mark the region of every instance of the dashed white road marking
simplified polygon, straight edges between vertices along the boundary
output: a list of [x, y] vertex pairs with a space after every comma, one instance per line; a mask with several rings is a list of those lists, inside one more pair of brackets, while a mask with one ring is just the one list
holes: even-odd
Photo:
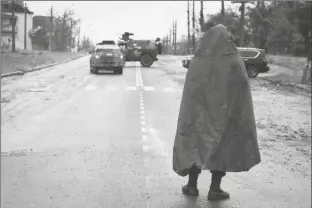
[[85, 90], [90, 91], [98, 89], [97, 88], [97, 86], [87, 85], [89, 86], [86, 86]]
[[145, 111], [144, 113], [144, 110], [141, 110], [140, 113], [142, 115], [144, 115]]
[[145, 121], [145, 117], [146, 116], [142, 115], [141, 116], [142, 121], [144, 119]]
[[144, 133], [146, 133], [147, 132], [146, 128], [141, 128], [141, 132]]
[[139, 80], [138, 76], [139, 76], [138, 70], [138, 66], [136, 62], [136, 69], [135, 67], [136, 75], [136, 81], [135, 79], [136, 83], [136, 87], [139, 87]]
[[143, 135], [142, 138], [143, 141], [147, 141], [147, 136]]
[[136, 86], [138, 87], [142, 87], [144, 86], [141, 72], [141, 68], [137, 62], [136, 64]]
[[133, 91], [138, 89], [137, 88], [136, 86], [127, 86], [125, 89], [125, 90], [129, 91]]
[[140, 87], [143, 87], [144, 86], [143, 81], [142, 75], [141, 72], [141, 68], [139, 68], [139, 79]]
[[145, 121], [141, 121], [141, 126], [145, 126], [146, 124], [146, 122]]
[[140, 110], [144, 110], [144, 106], [140, 106]]

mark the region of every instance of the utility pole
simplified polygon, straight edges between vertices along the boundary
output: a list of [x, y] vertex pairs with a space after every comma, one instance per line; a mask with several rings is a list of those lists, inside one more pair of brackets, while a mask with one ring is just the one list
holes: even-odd
[[225, 24], [225, 8], [224, 1], [221, 1], [221, 12], [222, 24], [226, 25]]
[[65, 27], [66, 15], [66, 11], [64, 11], [62, 23], [62, 28], [61, 35], [62, 33], [61, 39], [62, 47], [61, 45], [63, 51], [65, 47], [64, 34]]
[[174, 27], [175, 33], [175, 43], [174, 47], [175, 55], [177, 55], [177, 20], [175, 20], [175, 29]]
[[224, 1], [221, 1], [221, 11], [222, 21], [224, 25], [225, 11]]
[[200, 20], [201, 32], [205, 31], [204, 30], [204, 21], [203, 6], [203, 1], [200, 1], [201, 5], [200, 16]]
[[78, 35], [77, 48], [77, 52], [79, 52], [80, 40], [80, 25], [79, 23]]
[[193, 26], [192, 24], [193, 28], [193, 32], [192, 36], [193, 48], [192, 52], [194, 55], [195, 49], [195, 1], [193, 1], [193, 16], [192, 20]]
[[172, 35], [172, 39], [173, 39], [172, 43], [173, 47], [172, 45], [173, 49], [173, 54], [176, 55], [176, 36], [175, 25], [175, 21], [173, 21], [172, 28], [172, 32], [173, 30]]
[[49, 51], [52, 51], [52, 42], [53, 28], [53, 7], [51, 7], [50, 12], [50, 28], [49, 43]]
[[245, 2], [242, 1], [241, 3], [240, 12], [241, 10], [240, 23], [240, 31], [239, 46], [242, 47], [244, 46], [244, 34], [245, 18]]
[[24, 17], [24, 50], [28, 49], [27, 48], [27, 5], [25, 2], [24, 9], [24, 14], [25, 12]]
[[188, 35], [187, 48], [187, 52], [189, 56], [190, 53], [190, 49], [189, 51], [190, 47], [190, 12], [189, 10], [190, 6], [190, 2], [188, 0], [187, 4], [188, 2], [187, 7], [187, 16], [188, 20], [187, 18], [188, 30]]
[[171, 37], [172, 33], [171, 34], [171, 29], [170, 27], [169, 36], [169, 47], [170, 45], [169, 50], [169, 55], [171, 55], [171, 51], [172, 45]]
[[15, 31], [16, 22], [15, 11], [15, 4], [13, 0], [11, 3], [12, 20], [12, 52], [14, 53], [16, 51], [15, 48], [15, 34], [16, 36]]
[[167, 33], [166, 46], [167, 54], [169, 54], [169, 35]]
[[70, 47], [70, 51], [72, 51], [72, 32], [73, 22], [71, 17], [70, 20], [70, 42], [69, 40]]

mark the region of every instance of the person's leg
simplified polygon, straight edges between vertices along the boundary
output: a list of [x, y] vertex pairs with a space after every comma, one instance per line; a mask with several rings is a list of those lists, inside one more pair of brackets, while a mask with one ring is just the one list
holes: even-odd
[[182, 188], [182, 192], [185, 194], [193, 196], [198, 196], [199, 194], [199, 190], [198, 192], [197, 185], [198, 177], [201, 172], [201, 169], [200, 169], [194, 165], [191, 169], [189, 175], [189, 179], [187, 185], [183, 186]]
[[221, 184], [222, 176], [223, 178], [226, 174], [226, 172], [222, 171], [211, 171], [212, 175], [210, 189], [208, 195], [208, 200], [226, 199], [228, 199], [230, 196], [227, 192], [223, 191], [220, 186]]

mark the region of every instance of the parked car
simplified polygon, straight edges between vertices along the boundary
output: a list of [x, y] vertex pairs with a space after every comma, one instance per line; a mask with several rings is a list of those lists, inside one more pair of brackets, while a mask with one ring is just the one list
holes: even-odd
[[[239, 47], [237, 48], [240, 54], [244, 61], [248, 75], [249, 77], [253, 78], [257, 77], [259, 73], [265, 73], [269, 71], [270, 69], [268, 65], [268, 63], [266, 59], [266, 54], [264, 49], [252, 48], [247, 48]], [[182, 62], [183, 67], [187, 68], [188, 70], [190, 62], [193, 56], [187, 56]]]
[[114, 44], [101, 44], [96, 46], [95, 50], [91, 52], [90, 63], [90, 72], [96, 74], [101, 70], [109, 71], [113, 71], [117, 74], [123, 74], [123, 68], [125, 64], [124, 55], [121, 48], [118, 45]]

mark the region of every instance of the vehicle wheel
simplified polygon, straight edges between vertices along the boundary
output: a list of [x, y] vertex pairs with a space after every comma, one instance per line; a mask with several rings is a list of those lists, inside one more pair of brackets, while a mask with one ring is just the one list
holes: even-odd
[[92, 73], [94, 73], [94, 68], [90, 66], [90, 73], [94, 74]]
[[117, 69], [116, 67], [115, 74], [123, 74], [123, 67], [118, 67]]
[[247, 73], [250, 78], [254, 78], [258, 76], [259, 73], [257, 68], [253, 66], [248, 66], [247, 69]]
[[141, 58], [140, 62], [143, 67], [150, 67], [153, 63], [154, 62], [152, 57], [150, 55], [146, 54], [144, 54]]
[[92, 71], [92, 73], [97, 74], [98, 74], [98, 69], [93, 68]]

